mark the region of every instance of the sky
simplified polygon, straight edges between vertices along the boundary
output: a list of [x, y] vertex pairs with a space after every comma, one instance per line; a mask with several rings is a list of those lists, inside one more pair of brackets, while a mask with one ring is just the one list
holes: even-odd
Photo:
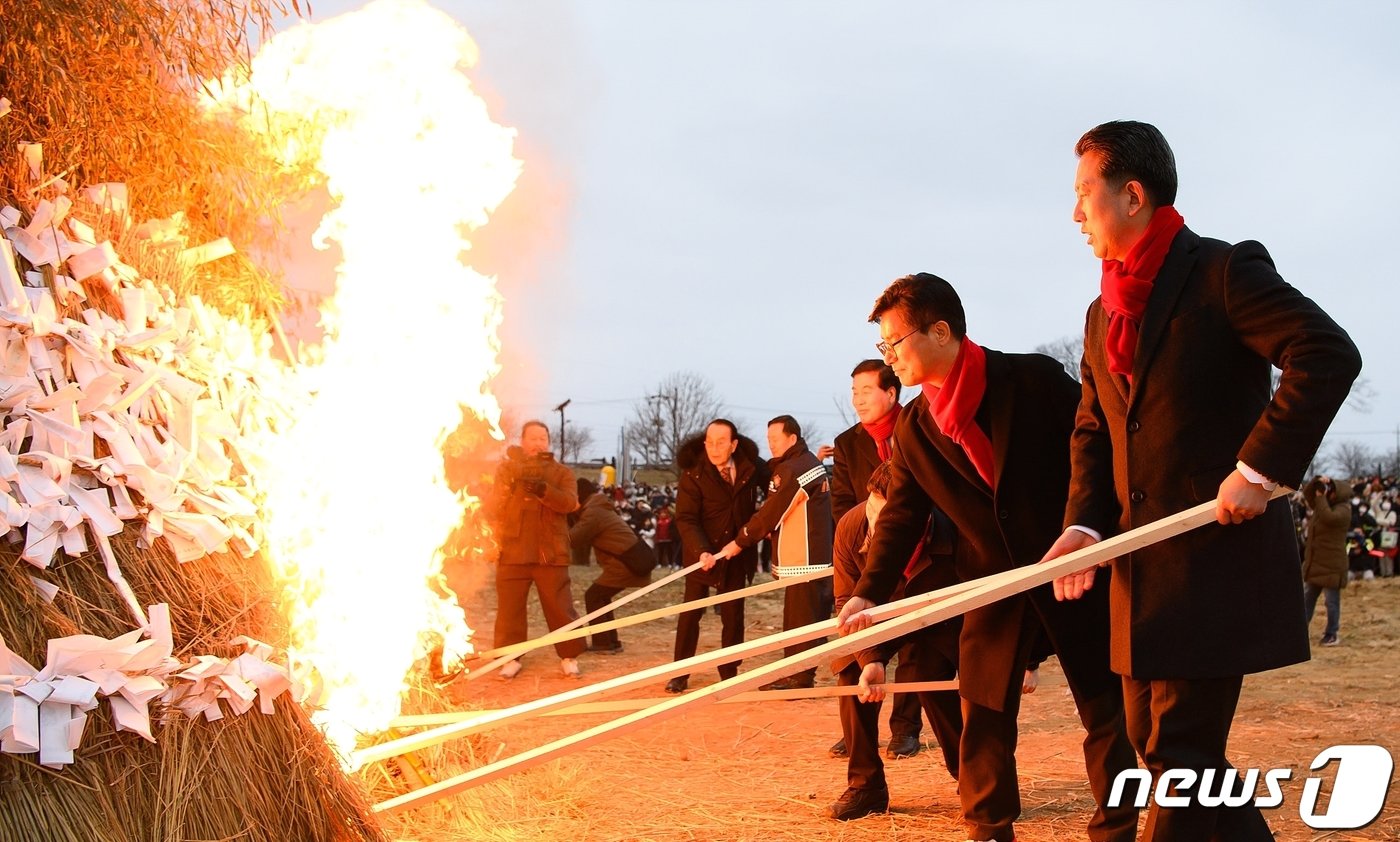
[[[849, 373], [880, 337], [866, 319], [875, 296], [899, 275], [928, 270], [949, 280], [963, 297], [971, 337], [986, 347], [1019, 352], [1082, 332], [1085, 309], [1098, 292], [1099, 266], [1072, 219], [1075, 140], [1086, 130], [1112, 118], [1157, 124], [1175, 149], [1181, 185], [1176, 206], [1192, 229], [1206, 237], [1264, 242], [1283, 276], [1333, 315], [1359, 345], [1371, 389], [1370, 412], [1343, 409], [1328, 435], [1388, 452], [1400, 444], [1400, 379], [1393, 366], [1400, 337], [1400, 291], [1381, 247], [1397, 234], [1393, 203], [1400, 192], [1400, 5], [1369, 2], [988, 3], [533, 0], [526, 2], [441, 0], [434, 5], [461, 21], [480, 47], [480, 64], [470, 74], [498, 122], [518, 129], [516, 152], [526, 165], [518, 190], [483, 232], [481, 263], [498, 275], [505, 300], [503, 397], [515, 417], [559, 422], [553, 407], [568, 398], [567, 421], [592, 430], [598, 456], [609, 456], [631, 408], [671, 372], [690, 370], [708, 378], [743, 432], [760, 441], [767, 418], [786, 412], [819, 429], [811, 441], [828, 441], [849, 423]], [[313, 6], [317, 21], [363, 4], [324, 0]]]

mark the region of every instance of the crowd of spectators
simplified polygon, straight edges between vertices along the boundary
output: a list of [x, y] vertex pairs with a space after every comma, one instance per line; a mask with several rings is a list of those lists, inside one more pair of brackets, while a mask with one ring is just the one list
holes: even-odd
[[602, 488], [603, 492], [613, 495], [616, 510], [635, 532], [655, 550], [660, 567], [674, 569], [679, 568], [679, 546], [673, 524], [675, 513], [675, 486], [671, 484], [656, 486], [644, 483], [623, 482], [608, 488]]
[[[1352, 493], [1350, 499], [1351, 521], [1347, 534], [1347, 547], [1349, 576], [1352, 581], [1394, 576], [1397, 571], [1396, 561], [1398, 537], [1396, 512], [1400, 510], [1400, 479], [1393, 475], [1355, 478], [1350, 481]], [[1304, 547], [1309, 539], [1309, 512], [1299, 492], [1292, 496], [1300, 546]]]

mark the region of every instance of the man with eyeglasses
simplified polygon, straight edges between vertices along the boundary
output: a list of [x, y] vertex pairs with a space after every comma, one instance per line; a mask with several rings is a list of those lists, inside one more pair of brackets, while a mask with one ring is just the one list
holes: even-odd
[[[1069, 440], [1081, 391], [1056, 360], [1037, 354], [1007, 354], [982, 348], [967, 337], [964, 311], [956, 291], [944, 279], [925, 273], [897, 279], [877, 300], [869, 320], [878, 323], [882, 339], [876, 346], [904, 385], [923, 389], [896, 423], [889, 494], [870, 541], [867, 566], [839, 616], [843, 633], [870, 626], [869, 608], [891, 599], [935, 506], [951, 518], [959, 536], [952, 558], [959, 579], [967, 581], [1038, 562], [1059, 535], [1069, 479]], [[1128, 842], [1136, 836], [1137, 808], [1105, 806], [1117, 772], [1136, 765], [1125, 731], [1120, 687], [1108, 666], [1107, 601], [1090, 593], [1087, 602], [1057, 602], [1049, 585], [967, 612], [960, 639], [960, 690], [964, 728], [960, 745], [959, 796], [972, 839], [1012, 842], [1020, 805], [1014, 753], [1023, 678], [1038, 618], [1058, 657], [1087, 734], [1083, 748], [1096, 808], [1085, 835], [1095, 842]]]

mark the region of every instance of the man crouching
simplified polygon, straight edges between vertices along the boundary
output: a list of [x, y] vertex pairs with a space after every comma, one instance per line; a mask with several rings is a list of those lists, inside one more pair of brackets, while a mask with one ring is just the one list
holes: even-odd
[[[841, 686], [860, 685], [860, 697], [844, 696], [839, 698], [841, 727], [848, 751], [848, 787], [843, 795], [826, 809], [829, 818], [849, 820], [888, 810], [889, 795], [878, 747], [878, 724], [881, 704], [885, 696], [886, 664], [907, 643], [900, 657], [912, 656], [909, 672], [916, 681], [950, 680], [956, 676], [961, 616], [836, 660], [831, 667]], [[887, 461], [874, 469], [867, 486], [869, 493], [864, 505], [850, 509], [840, 520], [835, 531], [833, 584], [837, 611], [850, 598], [865, 566], [869, 537], [886, 499], [891, 472]], [[932, 591], [957, 583], [951, 558], [955, 536], [951, 522], [935, 509], [929, 532], [916, 550], [893, 599]], [[957, 780], [962, 721], [959, 696], [956, 690], [918, 693], [919, 701], [931, 725], [950, 774]]]

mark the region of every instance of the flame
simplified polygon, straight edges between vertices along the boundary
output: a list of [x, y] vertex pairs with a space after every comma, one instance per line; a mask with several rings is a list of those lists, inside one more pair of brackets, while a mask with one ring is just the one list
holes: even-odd
[[444, 478], [443, 441], [468, 415], [499, 440], [499, 406], [486, 387], [497, 370], [501, 301], [493, 281], [464, 265], [467, 237], [513, 189], [522, 164], [513, 157], [514, 130], [494, 124], [463, 71], [477, 62], [477, 47], [457, 21], [415, 0], [378, 0], [361, 10], [277, 34], [260, 49], [247, 78], [225, 78], [217, 94], [218, 103], [244, 111], [272, 149], [313, 160], [337, 205], [323, 220], [315, 236], [319, 246], [332, 239], [342, 251], [334, 299], [321, 312], [326, 336], [314, 359], [298, 368], [309, 400], [296, 413], [296, 423], [267, 443], [268, 462], [258, 468], [271, 554], [285, 578], [295, 651], [314, 665], [326, 684], [322, 710], [314, 716], [333, 744], [348, 754], [357, 733], [378, 732], [398, 713], [406, 674], [440, 637], [464, 653], [468, 630], [460, 608], [431, 584], [439, 579], [442, 545], [476, 499], [452, 492]]

